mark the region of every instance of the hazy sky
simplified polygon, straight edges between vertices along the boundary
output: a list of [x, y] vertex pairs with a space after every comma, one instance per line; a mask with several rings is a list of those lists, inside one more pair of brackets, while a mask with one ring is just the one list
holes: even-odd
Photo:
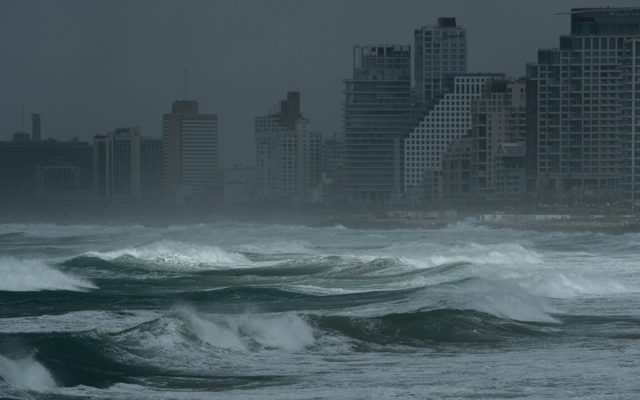
[[342, 80], [351, 75], [352, 45], [374, 43], [404, 43], [413, 45], [413, 30], [423, 24], [433, 25], [439, 16], [455, 16], [468, 33], [470, 71], [504, 72], [511, 76], [523, 76], [525, 62], [535, 61], [537, 48], [557, 46], [558, 35], [569, 32], [569, 15], [553, 15], [574, 7], [638, 5], [637, 1], [509, 0], [317, 0], [134, 1], [130, 0], [88, 1], [13, 1], [1, 0], [0, 10], [0, 140], [6, 140], [21, 126], [22, 104], [25, 112], [25, 130], [30, 131], [30, 113], [40, 112], [43, 122], [43, 136], [65, 139], [77, 136], [83, 139], [124, 126], [140, 125], [144, 135], [160, 137], [161, 133], [161, 114], [169, 111], [172, 100], [183, 98], [183, 70], [189, 70], [189, 97], [199, 101], [201, 111], [218, 113], [223, 164], [228, 166], [234, 162], [254, 163], [253, 116], [263, 114], [290, 89], [302, 91], [302, 113], [312, 120], [313, 126], [328, 135], [341, 129]]

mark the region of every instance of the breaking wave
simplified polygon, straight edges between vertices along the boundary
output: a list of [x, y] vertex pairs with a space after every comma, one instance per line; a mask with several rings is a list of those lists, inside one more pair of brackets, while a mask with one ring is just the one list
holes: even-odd
[[39, 392], [46, 392], [56, 388], [57, 384], [49, 372], [43, 365], [39, 363], [31, 356], [16, 360], [4, 357], [0, 355], [0, 377], [10, 385], [16, 388], [29, 390]]
[[447, 249], [439, 249], [433, 252], [438, 254], [428, 254], [424, 256], [415, 255], [401, 256], [401, 260], [418, 268], [430, 268], [436, 266], [465, 263], [480, 265], [486, 264], [493, 265], [538, 264], [542, 262], [542, 257], [538, 252], [526, 248], [520, 244], [514, 243], [508, 243], [492, 245], [486, 245], [473, 243], [463, 246], [454, 246]]
[[251, 261], [241, 254], [227, 251], [215, 246], [208, 246], [167, 240], [157, 242], [142, 246], [102, 252], [89, 252], [84, 255], [110, 261], [114, 260], [133, 259], [157, 267], [185, 269], [207, 269], [213, 267], [224, 267], [231, 266], [238, 267], [251, 265]]
[[33, 259], [20, 259], [8, 256], [0, 257], [0, 291], [29, 291], [52, 290], [84, 291], [98, 288], [86, 280], [63, 272], [47, 264], [41, 260]]

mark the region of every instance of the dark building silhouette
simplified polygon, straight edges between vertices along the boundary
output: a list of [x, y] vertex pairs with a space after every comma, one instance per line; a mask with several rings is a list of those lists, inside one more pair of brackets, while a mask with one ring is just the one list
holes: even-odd
[[219, 176], [218, 163], [218, 118], [216, 114], [199, 113], [197, 101], [183, 100], [173, 102], [171, 113], [163, 114], [163, 192], [165, 200], [170, 204], [184, 206], [192, 204], [203, 205], [211, 205], [216, 191], [221, 184]]
[[[0, 142], [0, 200], [7, 202], [18, 202], [37, 198], [37, 184], [39, 171], [45, 174], [70, 173], [77, 176], [73, 178], [77, 183], [77, 189], [91, 190], [92, 184], [92, 148], [88, 143], [75, 140], [66, 142], [49, 139], [45, 141], [16, 140], [9, 142]], [[53, 172], [55, 166], [64, 166], [65, 172]], [[46, 171], [41, 168], [48, 168]], [[68, 172], [72, 170], [76, 172]]]
[[40, 141], [41, 139], [41, 118], [40, 114], [33, 114], [31, 115], [32, 119], [32, 140], [35, 141]]
[[345, 99], [343, 115], [344, 127], [344, 192], [346, 200], [353, 203], [386, 204], [398, 200], [403, 189], [403, 141], [410, 131], [412, 115], [411, 68], [411, 53], [409, 45], [371, 45], [367, 46], [355, 46], [353, 50], [353, 77], [345, 81]]

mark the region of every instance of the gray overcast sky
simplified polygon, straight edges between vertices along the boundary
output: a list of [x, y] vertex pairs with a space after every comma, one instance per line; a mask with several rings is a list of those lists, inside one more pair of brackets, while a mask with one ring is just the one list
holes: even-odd
[[575, 7], [610, 6], [637, 6], [638, 1], [508, 0], [317, 0], [134, 1], [128, 0], [90, 1], [6, 1], [0, 1], [0, 140], [8, 140], [14, 131], [21, 128], [21, 108], [25, 109], [25, 130], [30, 131], [30, 113], [40, 112], [43, 119], [43, 136], [65, 139], [77, 136], [88, 141], [93, 134], [108, 132], [116, 127], [138, 125], [146, 136], [161, 136], [161, 114], [169, 111], [172, 100], [183, 98], [183, 69], [189, 70], [189, 97], [198, 100], [202, 111], [217, 113], [219, 117], [223, 164], [227, 166], [237, 161], [254, 164], [253, 117], [264, 113], [289, 90], [301, 90], [303, 114], [312, 120], [313, 126], [328, 135], [341, 129], [342, 80], [351, 74], [353, 44], [382, 43], [413, 43], [413, 30], [421, 25], [434, 24], [438, 16], [454, 16], [468, 31], [470, 71], [504, 72], [511, 76], [524, 75], [524, 63], [535, 60], [537, 48], [557, 46], [559, 35], [569, 31], [569, 16], [553, 14]]

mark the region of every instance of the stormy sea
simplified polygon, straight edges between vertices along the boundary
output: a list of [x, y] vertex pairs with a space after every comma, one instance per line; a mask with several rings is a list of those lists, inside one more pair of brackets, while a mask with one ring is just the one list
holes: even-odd
[[0, 224], [0, 399], [372, 399], [399, 398], [431, 399], [635, 399], [640, 398], [640, 232], [614, 235], [588, 232], [533, 232], [459, 225], [433, 230], [355, 230], [341, 226], [325, 227], [239, 223], [215, 223], [177, 226]]

